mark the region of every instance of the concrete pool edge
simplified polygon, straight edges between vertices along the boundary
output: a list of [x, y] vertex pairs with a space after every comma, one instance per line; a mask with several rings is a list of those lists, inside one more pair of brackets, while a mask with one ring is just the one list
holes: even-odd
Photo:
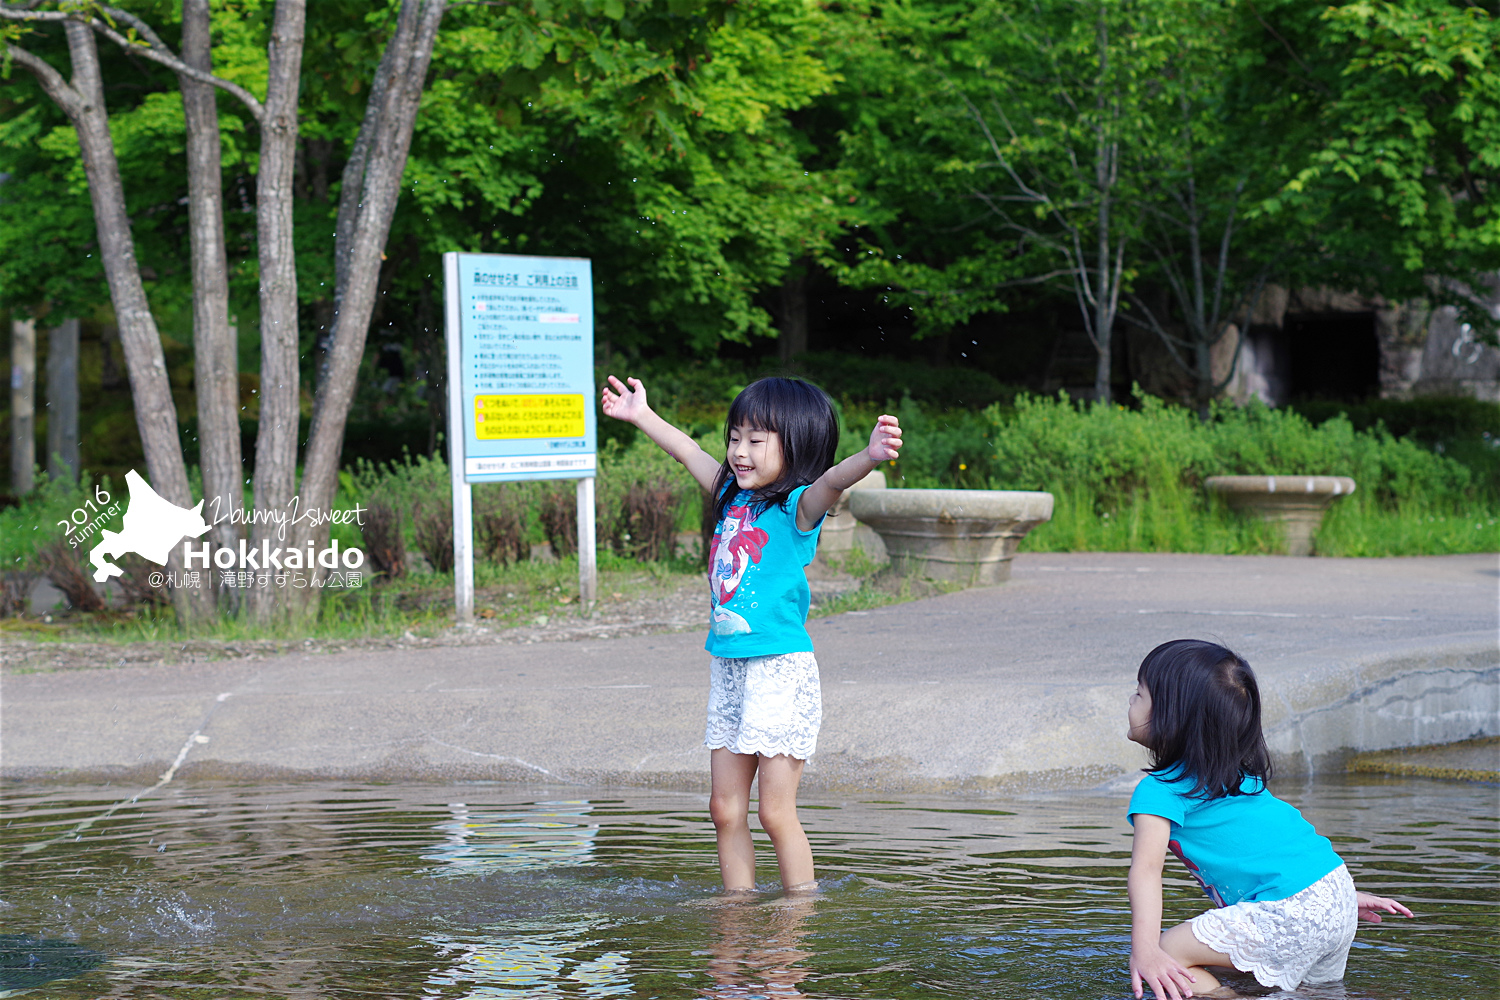
[[1348, 758], [1356, 753], [1449, 743], [1500, 734], [1500, 646], [1494, 633], [1476, 632], [1388, 642], [1378, 649], [1339, 653], [1323, 650], [1288, 658], [1260, 671], [1265, 733], [1274, 757], [1285, 768], [1310, 774], [1343, 769]]
[[[1500, 735], [1500, 650], [1494, 636], [1481, 631], [1390, 642], [1378, 649], [1313, 651], [1260, 665], [1267, 736], [1280, 774], [1341, 772], [1353, 754]], [[1056, 750], [1060, 735], [1044, 731], [1029, 737], [1038, 744], [1003, 742], [984, 769], [922, 762], [904, 754], [869, 754], [880, 742], [864, 733], [839, 733], [843, 745], [818, 754], [807, 770], [803, 786], [809, 794], [852, 792], [948, 794], [966, 796], [1125, 786], [1143, 762], [1139, 749], [1122, 739], [1123, 697], [1114, 681], [1065, 690], [1053, 696], [1085, 709], [1073, 721], [1062, 760]], [[300, 766], [214, 755], [218, 744], [192, 745], [173, 773], [175, 781], [293, 781], [419, 782], [486, 781], [647, 788], [691, 792], [708, 791], [707, 755], [699, 748], [657, 758], [657, 768], [549, 767], [412, 735], [369, 757], [334, 751], [319, 763]], [[15, 782], [154, 784], [172, 767], [170, 759], [140, 759], [128, 765], [99, 761], [83, 766], [0, 765], [0, 778]], [[955, 686], [950, 695], [955, 706], [963, 704], [965, 691]], [[1047, 743], [1051, 753], [1043, 760], [1038, 743]]]

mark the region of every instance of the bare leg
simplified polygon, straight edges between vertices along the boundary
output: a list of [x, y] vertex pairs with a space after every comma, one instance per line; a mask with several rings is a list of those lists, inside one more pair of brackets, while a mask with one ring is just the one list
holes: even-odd
[[814, 879], [814, 869], [810, 846], [797, 816], [796, 795], [805, 761], [785, 755], [778, 755], [760, 760], [759, 801], [758, 818], [774, 843], [783, 889], [809, 888]]
[[[1221, 986], [1217, 978], [1207, 971], [1206, 966], [1234, 969], [1230, 956], [1215, 951], [1197, 940], [1189, 924], [1184, 921], [1164, 932], [1161, 939], [1161, 947], [1173, 958], [1184, 965], [1194, 977], [1193, 995], [1231, 995], [1233, 991]], [[1225, 991], [1221, 994], [1214, 992], [1221, 989]]]
[[754, 848], [748, 822], [749, 793], [760, 760], [756, 755], [738, 754], [723, 748], [711, 750], [711, 787], [710, 810], [716, 831], [718, 858], [725, 889], [730, 891], [754, 889]]

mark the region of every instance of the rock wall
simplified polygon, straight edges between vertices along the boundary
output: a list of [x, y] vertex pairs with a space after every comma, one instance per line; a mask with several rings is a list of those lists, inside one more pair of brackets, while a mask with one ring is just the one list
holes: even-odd
[[[1304, 316], [1370, 314], [1379, 353], [1379, 396], [1400, 399], [1429, 395], [1464, 396], [1500, 403], [1500, 349], [1479, 342], [1469, 324], [1461, 322], [1457, 311], [1448, 305], [1434, 309], [1422, 301], [1398, 302], [1325, 288], [1288, 289], [1268, 285], [1253, 316], [1248, 338], [1234, 328], [1214, 352], [1215, 375], [1221, 380], [1235, 363], [1234, 375], [1225, 390], [1228, 397], [1242, 403], [1254, 397], [1275, 406], [1289, 397], [1284, 343], [1279, 336], [1291, 314]], [[1493, 316], [1500, 321], [1500, 277], [1498, 273], [1483, 296]]]

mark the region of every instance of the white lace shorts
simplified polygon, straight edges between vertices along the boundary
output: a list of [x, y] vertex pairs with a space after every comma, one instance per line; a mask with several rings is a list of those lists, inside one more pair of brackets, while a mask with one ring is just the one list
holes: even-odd
[[1311, 886], [1285, 899], [1270, 901], [1246, 901], [1203, 913], [1188, 922], [1197, 941], [1229, 957], [1236, 969], [1253, 973], [1260, 984], [1292, 992], [1301, 983], [1327, 983], [1342, 980], [1358, 919], [1355, 887], [1347, 868], [1343, 864]]
[[736, 753], [766, 756], [786, 755], [805, 760], [814, 754], [822, 715], [820, 680], [813, 652], [792, 653], [743, 658], [711, 657], [711, 679], [704, 744], [711, 749], [726, 748]]

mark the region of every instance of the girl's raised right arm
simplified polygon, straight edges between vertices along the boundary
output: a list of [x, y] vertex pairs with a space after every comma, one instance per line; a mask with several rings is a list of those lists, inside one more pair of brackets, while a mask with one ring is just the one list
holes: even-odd
[[626, 385], [611, 375], [602, 391], [601, 406], [606, 415], [632, 424], [644, 432], [655, 443], [686, 468], [705, 491], [711, 491], [722, 463], [709, 455], [689, 436], [657, 415], [648, 405], [644, 385], [637, 379], [628, 377]]

